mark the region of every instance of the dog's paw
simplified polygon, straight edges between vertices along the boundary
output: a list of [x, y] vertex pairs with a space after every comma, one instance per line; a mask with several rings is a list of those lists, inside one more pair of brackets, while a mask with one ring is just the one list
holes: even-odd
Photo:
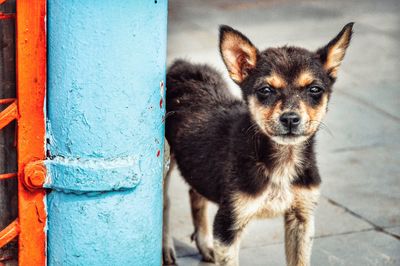
[[176, 254], [175, 250], [173, 246], [163, 246], [162, 252], [163, 254], [163, 265], [177, 265], [176, 260]]
[[199, 251], [202, 256], [203, 261], [208, 262], [214, 263], [215, 259], [213, 247], [213, 240], [212, 236], [210, 236], [196, 232], [194, 232], [191, 236], [191, 240], [195, 242], [197, 247]]
[[204, 248], [200, 251], [202, 256], [203, 261], [205, 262], [214, 263], [215, 261], [214, 251], [213, 248], [209, 248], [207, 247], [205, 248]]

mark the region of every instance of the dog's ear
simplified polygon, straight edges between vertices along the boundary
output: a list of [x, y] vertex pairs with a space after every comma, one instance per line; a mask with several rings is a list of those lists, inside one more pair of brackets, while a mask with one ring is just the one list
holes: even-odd
[[336, 79], [337, 72], [346, 52], [347, 47], [349, 47], [350, 41], [353, 33], [353, 29], [354, 21], [344, 26], [337, 36], [330, 41], [327, 45], [319, 49], [318, 49], [317, 53], [323, 65], [325, 70], [332, 79]]
[[344, 26], [340, 33], [325, 46], [317, 50], [317, 54], [323, 64], [325, 70], [332, 79], [336, 79], [338, 69], [344, 57], [346, 50], [349, 46], [353, 31], [354, 21]]
[[248, 38], [238, 31], [226, 25], [220, 26], [219, 46], [221, 55], [226, 66], [229, 72], [230, 77], [237, 83], [240, 84], [247, 76], [249, 71], [255, 67], [257, 62], [258, 52], [257, 48], [252, 44]]

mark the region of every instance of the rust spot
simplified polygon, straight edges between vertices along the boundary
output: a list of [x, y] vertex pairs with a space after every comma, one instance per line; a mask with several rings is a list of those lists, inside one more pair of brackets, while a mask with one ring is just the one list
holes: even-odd
[[160, 155], [160, 150], [158, 150], [157, 153], [157, 157], [161, 156]]
[[160, 103], [159, 104], [161, 109], [163, 106], [163, 99], [160, 99]]
[[162, 98], [164, 94], [164, 82], [162, 81], [160, 81], [160, 94]]

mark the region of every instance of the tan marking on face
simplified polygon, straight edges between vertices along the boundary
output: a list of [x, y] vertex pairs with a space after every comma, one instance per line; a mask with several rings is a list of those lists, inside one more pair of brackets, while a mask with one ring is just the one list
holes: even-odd
[[300, 108], [301, 116], [305, 118], [307, 118], [308, 127], [308, 129], [306, 129], [306, 134], [312, 134], [318, 130], [319, 125], [326, 113], [327, 106], [328, 100], [328, 96], [326, 95], [321, 96], [323, 97], [321, 102], [318, 106], [314, 107], [312, 107], [302, 101], [300, 101]]
[[312, 83], [315, 79], [313, 74], [309, 71], [304, 71], [300, 73], [300, 74], [297, 78], [295, 82], [296, 87], [302, 88], [306, 87]]
[[285, 80], [282, 77], [275, 73], [273, 73], [264, 80], [271, 86], [276, 89], [281, 89], [287, 86], [287, 84]]
[[309, 121], [310, 119], [309, 113], [308, 112], [308, 108], [309, 108], [306, 103], [303, 102], [305, 101], [300, 100], [299, 103], [299, 107], [298, 112], [300, 116], [303, 121]]
[[283, 102], [279, 101], [272, 107], [268, 107], [263, 105], [259, 102], [255, 96], [250, 96], [249, 99], [249, 105], [250, 113], [253, 119], [264, 133], [268, 135], [273, 135], [271, 131], [273, 130], [270, 127], [271, 122], [279, 116], [281, 112], [281, 107], [282, 103]]

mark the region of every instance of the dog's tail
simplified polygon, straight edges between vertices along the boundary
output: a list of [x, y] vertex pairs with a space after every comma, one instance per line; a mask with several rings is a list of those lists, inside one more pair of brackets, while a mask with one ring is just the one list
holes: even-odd
[[171, 65], [168, 71], [167, 78], [167, 87], [171, 90], [180, 89], [182, 85], [186, 90], [192, 88], [194, 84], [196, 87], [200, 85], [213, 87], [213, 89], [225, 85], [220, 73], [216, 70], [208, 65], [202, 64], [193, 64], [187, 61], [180, 59], [178, 59]]
[[200, 64], [193, 64], [184, 60], [176, 60], [170, 67], [167, 74], [167, 111], [173, 111], [177, 108], [184, 108], [189, 106], [193, 107], [197, 104], [205, 103], [210, 104], [221, 101], [226, 100], [227, 97], [231, 97], [226, 84], [218, 71], [208, 65]]

